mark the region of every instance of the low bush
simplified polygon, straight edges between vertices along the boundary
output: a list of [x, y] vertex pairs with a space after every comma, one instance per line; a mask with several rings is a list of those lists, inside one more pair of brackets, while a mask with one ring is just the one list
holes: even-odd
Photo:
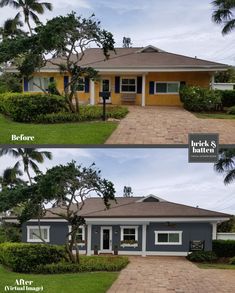
[[234, 257], [235, 255], [235, 240], [213, 240], [212, 250], [213, 250], [218, 257]]
[[61, 96], [42, 94], [8, 93], [0, 94], [0, 112], [8, 116], [14, 120], [18, 122], [33, 122], [38, 115], [41, 115], [61, 112], [66, 110], [66, 103], [65, 98]]
[[235, 106], [231, 107], [227, 110], [227, 113], [231, 115], [235, 115]]
[[222, 91], [223, 90], [219, 91], [221, 96], [221, 99], [223, 107], [230, 107], [235, 106], [235, 90], [226, 90]]
[[43, 265], [60, 262], [65, 259], [66, 255], [65, 253], [65, 249], [63, 246], [59, 246], [44, 244], [36, 244], [14, 243], [4, 243], [0, 245], [0, 263], [6, 266], [15, 272], [29, 273], [33, 271], [35, 267], [39, 265]]
[[19, 225], [17, 224], [8, 223], [4, 223], [0, 225], [0, 243], [9, 242], [21, 242], [21, 229]]
[[129, 262], [127, 257], [123, 257], [117, 256], [119, 257], [94, 256], [88, 257], [90, 256], [80, 256], [80, 264], [75, 264], [66, 262], [62, 262], [55, 264], [48, 264], [44, 265], [42, 264], [35, 267], [33, 271], [34, 273], [45, 274], [49, 274], [70, 273], [84, 272], [105, 271], [119, 271], [126, 267]]
[[195, 112], [207, 112], [216, 110], [219, 104], [220, 106], [221, 102], [221, 99], [220, 92], [204, 88], [196, 87], [188, 87], [186, 86], [180, 89], [180, 97], [185, 109]]
[[231, 258], [230, 257], [229, 263], [233, 265], [235, 265], [235, 256]]
[[209, 262], [216, 261], [217, 259], [217, 258], [216, 254], [212, 251], [195, 251], [193, 252], [187, 256], [187, 259], [193, 262]]
[[[74, 113], [64, 112], [48, 114], [39, 115], [35, 118], [35, 122], [38, 123], [43, 123], [47, 124], [52, 123], [76, 122], [91, 121], [97, 120], [101, 120], [103, 116], [103, 112], [102, 107], [98, 106], [80, 106], [80, 112], [78, 113]], [[108, 107], [107, 106], [106, 117], [108, 118], [119, 119], [123, 118], [128, 114], [128, 110], [126, 107], [116, 106], [110, 107], [112, 106]]]

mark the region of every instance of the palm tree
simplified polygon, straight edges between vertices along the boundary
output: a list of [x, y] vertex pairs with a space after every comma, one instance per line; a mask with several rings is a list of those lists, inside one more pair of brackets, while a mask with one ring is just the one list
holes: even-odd
[[212, 19], [215, 23], [222, 24], [224, 25], [222, 32], [223, 35], [225, 35], [231, 32], [235, 27], [235, 14], [234, 16], [235, 8], [235, 0], [214, 0], [212, 3], [215, 8], [215, 11], [213, 12]]
[[23, 24], [19, 18], [10, 19], [9, 17], [4, 23], [3, 27], [0, 28], [0, 34], [2, 37], [2, 39], [5, 39], [10, 37], [14, 37], [18, 35], [22, 35], [25, 33], [19, 28], [23, 26]]
[[32, 184], [32, 180], [29, 171], [30, 167], [34, 172], [34, 173], [39, 174], [40, 172], [38, 165], [34, 162], [41, 163], [43, 163], [46, 157], [50, 160], [52, 159], [52, 155], [51, 152], [43, 151], [39, 151], [35, 148], [16, 148], [18, 149], [10, 148], [3, 148], [1, 149], [0, 150], [0, 157], [4, 155], [9, 155], [17, 159], [19, 159], [13, 168], [14, 169], [18, 171], [22, 163], [23, 165], [24, 171], [27, 175], [31, 186]]
[[30, 23], [30, 17], [36, 24], [40, 24], [40, 22], [39, 18], [37, 14], [41, 14], [40, 15], [44, 14], [45, 10], [45, 9], [52, 10], [52, 4], [47, 2], [40, 2], [36, 0], [0, 0], [0, 7], [9, 6], [22, 11], [18, 12], [15, 18], [20, 18], [22, 12], [23, 14], [25, 23], [26, 23], [28, 27], [31, 34], [32, 34], [32, 29]]
[[19, 169], [13, 168], [8, 168], [4, 170], [3, 174], [0, 178], [0, 183], [2, 186], [3, 187], [11, 186], [11, 187], [17, 184], [19, 184], [25, 182], [18, 177], [18, 176], [22, 176], [23, 174]]
[[224, 174], [225, 173], [224, 183], [227, 185], [228, 184], [233, 183], [231, 182], [235, 180], [235, 149], [221, 149], [220, 152], [220, 156], [219, 160], [214, 166], [216, 172]]

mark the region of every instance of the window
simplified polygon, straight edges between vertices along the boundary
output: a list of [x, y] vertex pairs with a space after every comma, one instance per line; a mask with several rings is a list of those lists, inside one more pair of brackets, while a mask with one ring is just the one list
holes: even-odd
[[122, 78], [121, 81], [121, 92], [124, 93], [136, 93], [136, 78]]
[[[85, 226], [80, 226], [76, 235], [76, 240], [79, 245], [80, 243], [80, 245], [85, 243]], [[71, 232], [71, 226], [69, 226], [69, 232]], [[69, 237], [71, 240], [71, 235]]]
[[122, 226], [121, 229], [121, 242], [128, 243], [132, 244], [137, 243], [138, 239], [138, 226]]
[[182, 243], [182, 231], [155, 231], [155, 245], [181, 245]]
[[[37, 226], [27, 226], [27, 242], [43, 242], [40, 238], [40, 234], [39, 227]], [[50, 240], [50, 233], [49, 235], [50, 230], [50, 226], [41, 226], [41, 237], [44, 241], [49, 242]]]
[[177, 94], [179, 93], [180, 83], [181, 82], [156, 82], [155, 85], [155, 93], [158, 94]]
[[76, 85], [76, 91], [83, 92], [85, 91], [85, 81], [84, 77], [80, 77], [82, 78], [78, 78], [78, 81]]
[[27, 89], [31, 92], [39, 92], [48, 91], [48, 86], [50, 82], [49, 78], [45, 77], [33, 77], [33, 78], [29, 80], [28, 86], [30, 87]]
[[102, 82], [102, 92], [110, 92], [110, 80], [108, 79], [103, 79]]

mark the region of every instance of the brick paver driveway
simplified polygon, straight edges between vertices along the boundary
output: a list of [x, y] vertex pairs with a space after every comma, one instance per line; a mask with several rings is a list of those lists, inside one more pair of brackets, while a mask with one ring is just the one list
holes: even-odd
[[154, 292], [159, 293], [171, 293], [175, 292], [180, 293], [235, 293], [235, 270], [200, 269], [195, 265], [191, 263], [182, 257], [148, 257], [144, 258], [140, 257], [130, 257], [130, 264], [122, 271], [117, 279], [107, 293], [150, 293]]
[[130, 113], [120, 123], [118, 127], [107, 141], [107, 144], [188, 144], [188, 133], [220, 133], [220, 144], [235, 144], [235, 120], [209, 119], [199, 119], [189, 112], [180, 107], [142, 107], [133, 106], [129, 107]]

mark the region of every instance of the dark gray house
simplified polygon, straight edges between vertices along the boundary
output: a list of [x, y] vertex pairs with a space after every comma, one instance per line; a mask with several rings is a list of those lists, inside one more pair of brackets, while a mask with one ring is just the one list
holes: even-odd
[[[117, 198], [117, 203], [112, 202], [110, 209], [105, 209], [102, 199], [98, 198], [92, 198], [86, 199], [82, 214], [87, 224], [81, 227], [77, 236], [81, 253], [92, 255], [95, 249], [100, 253], [112, 253], [117, 249], [119, 254], [126, 255], [178, 255], [182, 256], [186, 255], [193, 250], [211, 250], [212, 246], [212, 239], [216, 239], [216, 224], [230, 219], [230, 215], [175, 203], [167, 201], [153, 195], [145, 197], [127, 197]], [[45, 216], [41, 221], [41, 227], [45, 241], [52, 244], [64, 244], [67, 235], [70, 228], [68, 224], [65, 220], [58, 218], [48, 210]], [[41, 241], [36, 236], [38, 232], [37, 219], [32, 219], [23, 225], [23, 241], [37, 243]]]

